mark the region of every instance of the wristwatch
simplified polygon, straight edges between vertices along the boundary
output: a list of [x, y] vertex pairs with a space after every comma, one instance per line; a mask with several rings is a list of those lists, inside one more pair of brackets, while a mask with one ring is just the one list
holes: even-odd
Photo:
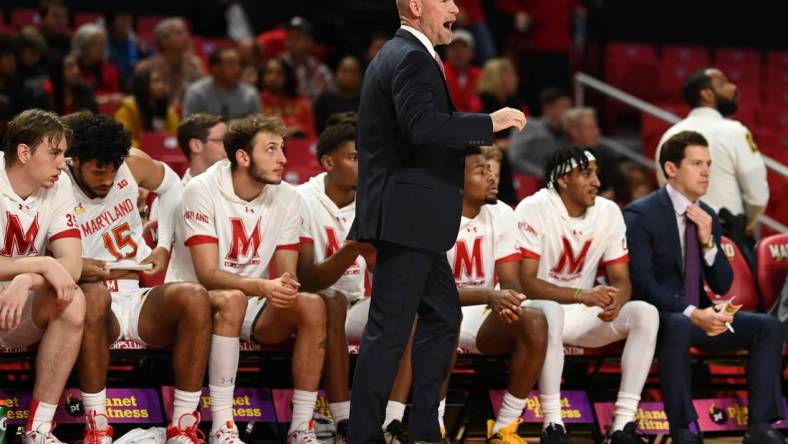
[[713, 236], [711, 236], [708, 241], [709, 242], [704, 243], [702, 246], [704, 250], [711, 250], [715, 245]]

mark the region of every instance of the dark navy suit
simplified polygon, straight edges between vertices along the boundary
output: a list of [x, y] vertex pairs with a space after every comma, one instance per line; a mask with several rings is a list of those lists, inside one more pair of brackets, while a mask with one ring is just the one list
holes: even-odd
[[440, 66], [421, 42], [407, 30], [401, 29], [383, 47], [367, 69], [362, 88], [358, 119], [357, 147], [359, 155], [359, 176], [356, 197], [356, 216], [348, 238], [374, 243], [378, 250], [369, 318], [363, 335], [352, 387], [351, 413], [349, 437], [351, 443], [384, 442], [381, 427], [385, 414], [385, 407], [403, 350], [410, 334], [415, 315], [419, 314], [412, 355], [413, 378], [410, 436], [412, 440], [438, 441], [437, 405], [440, 386], [448, 371], [462, 315], [452, 272], [445, 255], [455, 242], [461, 218], [464, 159], [470, 146], [488, 145], [493, 142], [492, 121], [488, 115], [455, 112]]
[[[685, 428], [698, 417], [692, 405], [692, 394], [689, 367], [689, 346], [708, 351], [747, 350], [749, 354], [747, 369], [749, 393], [749, 419], [751, 424], [770, 422], [783, 417], [783, 407], [780, 382], [782, 336], [779, 322], [773, 317], [763, 314], [740, 312], [735, 315], [732, 326], [736, 333], [727, 332], [711, 337], [694, 324], [682, 313], [689, 305], [684, 296], [684, 273], [676, 214], [667, 190], [663, 188], [630, 204], [624, 211], [630, 255], [630, 273], [633, 286], [633, 297], [647, 301], [656, 306], [660, 312], [660, 329], [658, 339], [657, 357], [659, 361], [660, 381], [666, 411], [672, 430]], [[721, 229], [718, 216], [708, 205], [700, 201], [700, 206], [713, 217], [713, 239], [717, 247], [717, 253], [710, 267], [702, 257], [701, 277], [716, 294], [725, 294], [731, 286], [733, 275], [731, 267], [720, 246]], [[700, 308], [709, 306], [710, 302], [701, 285]]]

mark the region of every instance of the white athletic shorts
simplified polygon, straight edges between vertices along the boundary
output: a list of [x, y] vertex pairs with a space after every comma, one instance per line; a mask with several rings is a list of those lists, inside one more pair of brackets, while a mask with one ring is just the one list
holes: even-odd
[[491, 311], [487, 305], [475, 305], [471, 306], [462, 307], [463, 318], [460, 328], [458, 347], [463, 350], [470, 353], [479, 353], [476, 342], [479, 330], [487, 317]]
[[[26, 347], [34, 344], [40, 341], [45, 331], [34, 324], [32, 317], [32, 310], [36, 292], [30, 291], [28, 298], [22, 312], [20, 325], [10, 331], [0, 332], [0, 344], [9, 348], [20, 347]], [[0, 282], [0, 291], [6, 288], [11, 282]]]
[[364, 329], [368, 320], [370, 304], [370, 297], [364, 297], [353, 302], [346, 315], [346, 325], [345, 327], [347, 339], [349, 343], [360, 343]]
[[119, 335], [115, 341], [132, 341], [141, 345], [146, 346], [156, 344], [146, 344], [139, 335], [139, 320], [142, 308], [151, 289], [152, 288], [139, 288], [139, 280], [129, 279], [121, 279], [119, 280], [105, 281], [105, 285], [110, 289], [112, 302], [111, 303], [111, 310], [118, 322], [120, 329]]
[[255, 325], [262, 313], [268, 299], [264, 297], [248, 297], [247, 305], [241, 331], [240, 339], [249, 343], [255, 343], [254, 338], [254, 331]]

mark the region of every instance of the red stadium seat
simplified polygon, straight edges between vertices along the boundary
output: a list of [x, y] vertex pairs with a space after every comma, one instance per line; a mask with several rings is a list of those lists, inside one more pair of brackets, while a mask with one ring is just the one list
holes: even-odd
[[104, 24], [104, 19], [102, 13], [92, 12], [81, 12], [75, 14], [74, 18], [74, 22], [73, 27], [77, 28], [82, 25], [88, 23], [96, 23], [102, 25]]
[[33, 9], [13, 9], [10, 14], [10, 24], [12, 28], [19, 29], [23, 28], [24, 26], [37, 24], [40, 19], [37, 10]]
[[657, 72], [660, 96], [667, 101], [675, 103], [680, 103], [683, 101], [682, 92], [686, 79], [699, 67], [689, 67], [683, 64], [680, 64], [674, 61], [663, 61], [659, 64]]
[[664, 46], [661, 51], [661, 60], [664, 62], [671, 62], [689, 68], [699, 69], [711, 65], [709, 53], [706, 47], [690, 46]]
[[771, 104], [759, 107], [756, 111], [756, 121], [759, 126], [768, 127], [775, 131], [785, 131], [788, 127], [788, 105], [784, 106]]
[[320, 168], [320, 166], [316, 156], [315, 147], [316, 140], [306, 138], [288, 139], [285, 148], [285, 153], [287, 160], [287, 166], [308, 166], [312, 168]]
[[273, 29], [263, 32], [256, 37], [256, 40], [265, 58], [278, 57], [285, 51], [284, 41], [286, 33], [284, 29], [280, 28]]
[[[670, 128], [671, 124], [646, 113], [641, 113], [641, 127], [644, 155], [653, 159], [657, 149], [657, 145], [663, 134]], [[681, 104], [675, 104], [657, 103], [656, 106], [677, 115], [678, 117], [683, 118], [688, 114], [689, 110], [688, 106]]]
[[625, 43], [614, 43], [606, 46], [605, 71], [606, 80], [611, 84], [627, 92], [635, 95], [645, 100], [655, 100], [657, 92], [653, 86], [657, 82], [656, 74], [657, 60], [656, 49], [650, 45]]
[[543, 186], [543, 179], [537, 176], [520, 173], [513, 173], [513, 180], [515, 191], [517, 195], [517, 200], [520, 201], [529, 196], [537, 192]]
[[765, 310], [770, 309], [778, 297], [788, 275], [788, 234], [777, 234], [762, 239], [758, 244], [756, 248], [756, 270], [758, 281], [758, 285], [761, 295], [762, 305]]
[[779, 66], [783, 67], [788, 68], [788, 51], [772, 51], [767, 54], [767, 65], [769, 68]]
[[753, 66], [757, 66], [761, 64], [761, 55], [757, 50], [737, 48], [718, 48], [715, 52], [715, 63], [717, 66], [722, 65], [732, 65]]
[[743, 305], [742, 310], [749, 311], [756, 311], [759, 307], [759, 301], [754, 279], [751, 271], [739, 248], [729, 239], [723, 236], [721, 239], [722, 248], [732, 267], [734, 277], [731, 287], [727, 293], [722, 295], [713, 294], [708, 287], [706, 289], [708, 296], [713, 303], [720, 303], [735, 298], [733, 303]]
[[285, 181], [293, 185], [298, 185], [304, 183], [314, 176], [323, 171], [319, 166], [313, 165], [288, 165], [285, 167], [284, 178]]
[[140, 148], [153, 158], [167, 164], [180, 175], [182, 176], [188, 166], [188, 160], [178, 146], [177, 139], [170, 134], [154, 132], [143, 132], [140, 136]]

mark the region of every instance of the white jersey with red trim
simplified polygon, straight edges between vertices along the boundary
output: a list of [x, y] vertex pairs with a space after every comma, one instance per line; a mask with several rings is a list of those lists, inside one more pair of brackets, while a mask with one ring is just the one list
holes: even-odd
[[82, 234], [82, 257], [111, 262], [130, 262], [139, 263], [150, 255], [151, 249], [146, 243], [143, 237], [143, 226], [137, 203], [140, 187], [125, 162], [119, 166], [113, 185], [106, 197], [89, 198], [79, 186], [69, 170], [68, 175], [72, 182], [76, 204], [74, 212]]
[[46, 255], [49, 243], [64, 238], [81, 238], [73, 212], [74, 206], [74, 198], [71, 184], [65, 174], [61, 173], [52, 188], [41, 188], [23, 200], [14, 192], [7, 175], [3, 153], [0, 152], [0, 209], [3, 213], [0, 217], [0, 233], [2, 237], [0, 245], [0, 255], [7, 257], [42, 256]]
[[[346, 241], [348, 232], [353, 222], [355, 215], [355, 201], [339, 209], [325, 192], [325, 180], [326, 172], [313, 176], [308, 182], [296, 187], [304, 200], [304, 213], [300, 233], [300, 242], [314, 244], [314, 258], [316, 263], [321, 263], [336, 252]], [[341, 278], [327, 290], [340, 291], [352, 302], [364, 297], [364, 278], [366, 270], [366, 263], [360, 255], [354, 264], [349, 267]]]
[[[210, 167], [207, 171], [191, 180], [185, 190], [183, 201], [184, 234], [186, 247], [210, 242], [218, 245], [220, 270], [248, 277], [268, 278], [268, 267], [275, 251], [281, 249], [298, 250], [302, 207], [301, 197], [294, 187], [284, 182], [278, 185], [266, 185], [261, 194], [251, 201], [245, 201], [234, 193], [229, 160], [222, 160]], [[179, 274], [191, 273], [189, 281], [198, 282], [191, 263], [192, 270], [178, 270]]]
[[[165, 282], [184, 282], [193, 277], [193, 268], [189, 251], [185, 244], [184, 225], [182, 222], [183, 208], [183, 201], [176, 210], [176, 218], [174, 240], [169, 265], [165, 277]], [[158, 220], [159, 208], [159, 200], [158, 198], [153, 202], [151, 210], [150, 220]], [[187, 170], [181, 180], [184, 189], [193, 177], [190, 170]], [[182, 274], [183, 270], [189, 271], [184, 275]]]
[[517, 228], [513, 210], [504, 204], [500, 205], [483, 205], [478, 215], [472, 219], [463, 216], [455, 245], [447, 253], [447, 258], [454, 274], [455, 281], [458, 287], [471, 287], [494, 288], [496, 284], [495, 275], [495, 266], [500, 263], [510, 261], [519, 261], [521, 257], [517, 244]]
[[521, 201], [515, 210], [518, 226], [518, 241], [524, 258], [538, 259], [539, 263], [537, 277], [558, 286], [588, 289], [593, 287], [599, 265], [607, 265], [629, 261], [626, 239], [626, 228], [620, 208], [610, 200], [597, 196], [594, 205], [588, 208], [582, 217], [570, 217], [563, 202], [557, 192], [552, 189], [545, 188]]

